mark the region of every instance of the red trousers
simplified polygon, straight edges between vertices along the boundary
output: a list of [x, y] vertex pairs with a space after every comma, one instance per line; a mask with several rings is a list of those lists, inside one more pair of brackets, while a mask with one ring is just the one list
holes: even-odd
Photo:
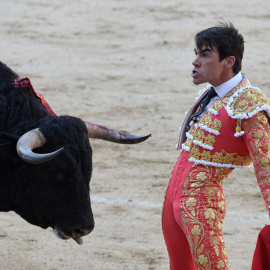
[[229, 269], [229, 265], [223, 237], [223, 221], [226, 210], [225, 199], [223, 191], [222, 181], [233, 170], [229, 168], [220, 168], [202, 165], [198, 165], [188, 161], [188, 152], [183, 151], [175, 166], [166, 192], [162, 216], [162, 224], [163, 232], [170, 260], [170, 266], [172, 270], [219, 269]]

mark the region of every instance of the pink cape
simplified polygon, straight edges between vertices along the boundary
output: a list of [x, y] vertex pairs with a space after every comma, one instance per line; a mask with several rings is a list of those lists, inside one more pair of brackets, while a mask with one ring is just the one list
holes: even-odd
[[258, 236], [257, 244], [255, 250], [253, 258], [253, 261], [251, 270], [265, 270], [270, 269], [270, 225], [266, 225], [260, 232]]

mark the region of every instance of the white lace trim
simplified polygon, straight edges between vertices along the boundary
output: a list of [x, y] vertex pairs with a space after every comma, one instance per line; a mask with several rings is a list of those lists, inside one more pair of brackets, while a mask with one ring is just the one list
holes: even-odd
[[217, 116], [219, 113], [219, 112], [210, 107], [208, 110], [209, 112]]
[[215, 135], [220, 135], [220, 132], [216, 130], [212, 129], [207, 126], [200, 123], [201, 124], [198, 124], [199, 127], [204, 130]]
[[191, 122], [189, 124], [190, 128], [194, 123], [194, 121], [192, 119]]
[[182, 146], [182, 150], [183, 149], [188, 152], [190, 151], [190, 147], [186, 146], [183, 142]]
[[236, 165], [230, 164], [223, 164], [212, 162], [201, 160], [197, 160], [194, 158], [190, 158], [188, 159], [191, 163], [192, 162], [199, 164], [210, 166], [220, 167], [235, 168], [248, 168], [252, 166], [252, 164], [251, 164], [247, 166]]
[[186, 132], [186, 137], [189, 139], [193, 140], [193, 136], [188, 132]]
[[205, 144], [200, 141], [197, 140], [193, 140], [193, 142], [194, 144], [199, 146], [205, 149], [211, 150], [215, 149], [213, 147]]
[[205, 88], [204, 88], [200, 90], [199, 89], [198, 96], [198, 97], [195, 97], [195, 101], [197, 101], [199, 98], [200, 96], [201, 98], [202, 94], [210, 88], [212, 87], [212, 85], [208, 83]]
[[239, 132], [237, 132], [233, 135], [236, 137], [239, 137], [243, 135], [245, 132], [243, 131]]

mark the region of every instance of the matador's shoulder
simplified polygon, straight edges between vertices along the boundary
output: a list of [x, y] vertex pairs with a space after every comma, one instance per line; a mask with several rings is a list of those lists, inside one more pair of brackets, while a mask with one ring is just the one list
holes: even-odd
[[259, 88], [249, 85], [250, 86], [243, 87], [239, 89], [230, 97], [226, 107], [229, 116], [235, 119], [247, 119], [251, 117], [261, 111], [266, 111], [270, 116], [270, 100], [266, 98]]

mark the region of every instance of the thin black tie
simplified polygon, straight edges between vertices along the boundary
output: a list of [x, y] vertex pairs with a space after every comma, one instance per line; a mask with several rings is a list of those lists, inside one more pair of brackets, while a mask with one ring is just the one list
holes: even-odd
[[196, 118], [203, 113], [205, 108], [210, 101], [213, 97], [217, 96], [217, 94], [214, 88], [212, 86], [208, 93], [206, 97], [201, 101], [200, 107], [198, 111], [190, 116], [190, 120], [195, 121], [193, 122], [197, 122], [197, 119]]

